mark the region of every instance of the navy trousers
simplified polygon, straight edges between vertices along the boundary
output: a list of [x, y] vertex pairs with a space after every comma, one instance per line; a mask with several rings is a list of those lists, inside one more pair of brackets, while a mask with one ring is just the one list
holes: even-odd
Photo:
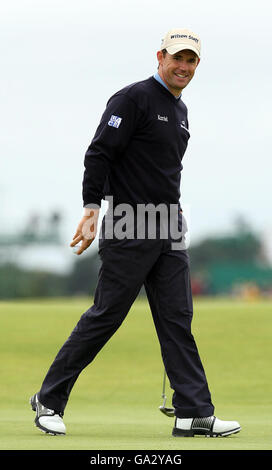
[[59, 351], [44, 380], [39, 393], [39, 399], [44, 406], [63, 413], [73, 386], [81, 371], [91, 362], [106, 343], [121, 325], [143, 285], [146, 291], [161, 349], [162, 358], [171, 386], [174, 391], [172, 403], [177, 417], [204, 417], [212, 415], [214, 410], [205, 374], [191, 329], [193, 311], [188, 254], [186, 250], [173, 250], [170, 236], [166, 239], [108, 239], [104, 237], [99, 242], [99, 253], [102, 261], [93, 305], [82, 315], [70, 336]]

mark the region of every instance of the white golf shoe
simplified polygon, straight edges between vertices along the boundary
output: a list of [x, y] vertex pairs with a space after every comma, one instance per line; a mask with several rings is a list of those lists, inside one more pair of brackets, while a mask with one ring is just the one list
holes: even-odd
[[34, 421], [36, 426], [42, 431], [49, 434], [54, 435], [66, 435], [66, 428], [62, 418], [64, 416], [60, 413], [57, 413], [53, 410], [45, 407], [39, 402], [37, 394], [30, 398], [30, 403], [33, 411], [36, 411], [36, 416]]
[[193, 437], [196, 435], [204, 435], [208, 437], [217, 437], [222, 436], [222, 437], [237, 433], [241, 430], [240, 424], [236, 421], [224, 421], [219, 419], [214, 416], [199, 418], [175, 418], [175, 427], [173, 428], [172, 435], [176, 437]]

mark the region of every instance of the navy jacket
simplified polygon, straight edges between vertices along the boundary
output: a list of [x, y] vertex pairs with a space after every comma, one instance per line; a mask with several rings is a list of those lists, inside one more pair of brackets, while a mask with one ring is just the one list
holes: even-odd
[[180, 181], [182, 166], [182, 161], [190, 135], [188, 130], [187, 109], [181, 99], [178, 100], [152, 76], [145, 80], [132, 84], [115, 93], [109, 100], [105, 111], [92, 141], [86, 153], [84, 163], [85, 168], [83, 180], [83, 206], [101, 205], [101, 200], [106, 196], [113, 196], [113, 206], [122, 203], [128, 203], [134, 207], [138, 204], [178, 204], [180, 197]]

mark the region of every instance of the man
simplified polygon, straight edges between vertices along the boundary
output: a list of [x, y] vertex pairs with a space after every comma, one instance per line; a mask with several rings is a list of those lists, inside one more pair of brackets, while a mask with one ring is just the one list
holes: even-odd
[[[214, 436], [223, 436], [238, 432], [241, 426], [235, 421], [223, 421], [216, 418], [205, 374], [191, 330], [191, 324], [193, 312], [188, 255], [182, 244], [184, 231], [182, 215], [179, 204], [181, 163], [190, 136], [188, 128], [187, 109], [181, 98], [181, 93], [193, 77], [200, 60], [200, 39], [192, 31], [175, 29], [167, 33], [157, 54], [158, 70], [154, 76], [125, 87], [110, 98], [94, 137], [85, 155], [85, 169], [83, 181], [83, 193], [84, 211], [71, 245], [81, 244], [77, 252], [78, 256], [89, 247], [96, 235], [97, 220], [102, 199], [110, 196], [111, 231], [107, 226], [107, 215], [103, 220], [99, 251], [102, 262], [93, 306], [84, 313], [68, 339], [61, 348], [49, 370], [38, 393], [31, 398], [31, 406], [36, 413], [35, 424], [42, 430], [53, 435], [66, 433], [63, 415], [71, 390], [79, 374], [94, 358], [122, 323], [144, 283], [161, 349], [163, 361], [173, 391], [173, 404], [176, 416], [173, 436], [192, 436], [199, 434]], [[141, 230], [148, 217], [138, 215], [138, 209], [151, 204], [155, 211], [153, 219], [153, 236], [149, 236], [149, 227]], [[124, 207], [133, 211], [124, 237], [120, 228], [120, 219]], [[157, 207], [166, 209], [165, 221], [170, 223], [161, 235]], [[181, 235], [180, 239], [171, 232], [173, 213]], [[141, 236], [137, 236], [140, 227]], [[181, 245], [175, 244], [178, 239]]]

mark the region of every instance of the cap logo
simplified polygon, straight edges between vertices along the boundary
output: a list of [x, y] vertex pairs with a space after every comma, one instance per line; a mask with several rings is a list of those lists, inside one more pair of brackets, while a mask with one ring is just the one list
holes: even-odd
[[171, 39], [179, 38], [183, 38], [186, 37], [187, 39], [188, 35], [184, 35], [176, 34], [175, 35], [171, 35]]
[[186, 38], [190, 39], [198, 43], [199, 41], [198, 39], [190, 35], [189, 36], [184, 34], [185, 35], [176, 34], [175, 35], [171, 35], [170, 37], [171, 39]]

